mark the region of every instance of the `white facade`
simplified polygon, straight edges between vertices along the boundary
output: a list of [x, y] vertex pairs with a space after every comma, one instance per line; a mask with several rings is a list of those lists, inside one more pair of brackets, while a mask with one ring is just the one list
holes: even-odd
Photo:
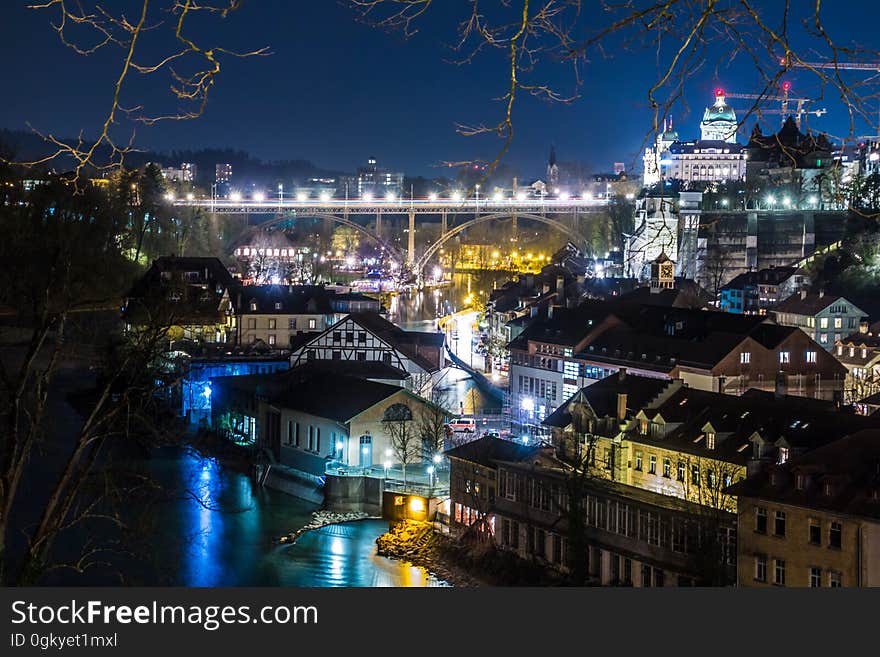
[[624, 251], [624, 276], [647, 280], [650, 275], [650, 264], [664, 252], [671, 260], [678, 260], [678, 231], [679, 215], [674, 209], [674, 197], [647, 197], [640, 200], [636, 220], [636, 228], [632, 235], [625, 236]]

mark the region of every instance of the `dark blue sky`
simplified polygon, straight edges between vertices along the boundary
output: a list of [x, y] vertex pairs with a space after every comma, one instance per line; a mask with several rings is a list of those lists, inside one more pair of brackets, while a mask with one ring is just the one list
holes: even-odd
[[[388, 167], [430, 176], [445, 173], [433, 165], [442, 161], [492, 157], [498, 144], [493, 138], [468, 139], [455, 134], [455, 123], [493, 122], [499, 105], [491, 100], [502, 93], [504, 72], [500, 60], [489, 57], [464, 67], [446, 63], [444, 45], [454, 37], [452, 16], [467, 4], [462, 0], [443, 0], [432, 23], [424, 23], [420, 33], [408, 41], [356, 22], [350, 9], [333, 0], [250, 1], [230, 19], [220, 39], [223, 45], [240, 48], [271, 46], [272, 56], [248, 60], [226, 59], [205, 115], [195, 121], [139, 129], [137, 144], [157, 149], [235, 147], [266, 159], [305, 158], [327, 168], [351, 170], [372, 154]], [[597, 171], [610, 170], [614, 161], [635, 162], [652, 117], [644, 94], [658, 70], [652, 52], [623, 50], [587, 65], [580, 99], [571, 105], [554, 105], [525, 96], [515, 109], [516, 140], [507, 160], [524, 175], [541, 175], [551, 143], [555, 143], [558, 159], [582, 161]], [[83, 60], [61, 45], [49, 25], [50, 14], [26, 9], [27, 0], [4, 0], [0, 9], [0, 56], [5, 64], [0, 71], [0, 126], [10, 128], [32, 126], [59, 134], [92, 133], [107, 102], [119, 60], [96, 56]], [[752, 92], [757, 79], [749, 62], [741, 59], [715, 73], [714, 64], [696, 72], [688, 79], [687, 100], [691, 110], [675, 109], [676, 126], [684, 139], [698, 137], [698, 121], [716, 86]], [[828, 25], [837, 39], [871, 44], [880, 13], [875, 1], [849, 0], [828, 13]], [[819, 102], [831, 112], [810, 124], [839, 135], [848, 133], [848, 117], [832, 97]], [[550, 77], [563, 91], [572, 89], [570, 70], [562, 65], [548, 69]], [[164, 92], [165, 77], [146, 80], [138, 91], [148, 98]], [[796, 90], [808, 82], [789, 76]], [[733, 101], [740, 108], [748, 101]]]

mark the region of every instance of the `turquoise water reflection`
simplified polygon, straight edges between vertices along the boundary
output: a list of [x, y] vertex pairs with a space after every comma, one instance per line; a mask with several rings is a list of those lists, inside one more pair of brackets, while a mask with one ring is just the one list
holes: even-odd
[[253, 585], [302, 587], [357, 586], [443, 586], [422, 569], [376, 555], [375, 539], [387, 529], [387, 522], [378, 519], [325, 527], [302, 535], [294, 545], [277, 545], [273, 539], [307, 525], [315, 505], [273, 490], [254, 487], [246, 475], [225, 469], [214, 460], [180, 452], [166, 452], [151, 461], [150, 468], [174, 491], [173, 500], [161, 507], [155, 555], [173, 584], [185, 586], [242, 586]]

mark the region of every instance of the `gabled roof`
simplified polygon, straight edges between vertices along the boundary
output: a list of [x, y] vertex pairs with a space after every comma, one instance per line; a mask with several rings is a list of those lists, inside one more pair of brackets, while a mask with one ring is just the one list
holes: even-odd
[[[293, 286], [281, 285], [252, 285], [240, 287], [234, 299], [236, 312], [243, 314], [282, 314], [286, 315], [297, 314], [329, 314], [333, 312], [330, 293], [322, 286], [304, 285]], [[256, 308], [252, 311], [252, 304], [256, 304]]]
[[[427, 371], [431, 372], [439, 370], [442, 359], [441, 351], [445, 341], [445, 335], [441, 332], [430, 332], [408, 331], [403, 329], [376, 313], [362, 312], [356, 312], [348, 315], [353, 321], [400, 351]], [[435, 352], [430, 359], [426, 352]]]
[[525, 460], [541, 452], [541, 446], [526, 446], [515, 442], [497, 438], [484, 436], [476, 440], [468, 442], [444, 452], [445, 456], [477, 463], [489, 467], [495, 467], [495, 462], [513, 462]]
[[845, 298], [839, 295], [834, 295], [814, 293], [805, 294], [795, 293], [779, 303], [774, 310], [777, 312], [810, 316], [814, 316], [826, 308], [840, 300]]
[[581, 389], [575, 396], [565, 402], [544, 420], [543, 424], [551, 427], [564, 428], [571, 424], [571, 414], [568, 407], [578, 395], [591, 406], [598, 417], [606, 417], [615, 415], [617, 410], [618, 394], [627, 393], [627, 409], [633, 411], [643, 407], [672, 384], [670, 380], [629, 375], [616, 374], [609, 376]]
[[[880, 429], [870, 429], [856, 432], [791, 460], [783, 465], [760, 472], [726, 489], [728, 493], [740, 497], [764, 499], [806, 508], [824, 510], [880, 520]], [[796, 478], [799, 473], [806, 478], [802, 487], [798, 488]], [[824, 483], [830, 483], [830, 489], [826, 490]]]
[[250, 392], [267, 400], [270, 404], [343, 423], [351, 420], [376, 404], [402, 391], [413, 396], [401, 387], [309, 368], [296, 368], [291, 370], [275, 374], [223, 377], [211, 380], [218, 385]]
[[398, 368], [380, 361], [354, 361], [332, 360], [312, 360], [293, 368], [295, 371], [334, 374], [366, 379], [399, 380], [404, 380], [410, 377], [410, 374]]

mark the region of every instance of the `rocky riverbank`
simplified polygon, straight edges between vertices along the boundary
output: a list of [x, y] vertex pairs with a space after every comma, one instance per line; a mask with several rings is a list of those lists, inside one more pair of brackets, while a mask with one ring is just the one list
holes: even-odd
[[498, 549], [492, 541], [471, 541], [463, 542], [435, 532], [429, 523], [408, 520], [395, 526], [377, 539], [378, 555], [403, 560], [424, 568], [433, 575], [455, 586], [473, 587], [482, 586], [557, 586], [566, 584], [564, 579], [551, 570], [540, 564], [522, 559], [508, 551]]
[[292, 544], [305, 532], [320, 528], [329, 525], [367, 519], [376, 517], [361, 512], [341, 513], [330, 512], [325, 510], [318, 510], [313, 513], [312, 519], [308, 524], [294, 532], [279, 537], [276, 542], [284, 544]]
[[486, 583], [454, 562], [450, 551], [451, 544], [447, 538], [434, 532], [430, 524], [416, 521], [406, 521], [395, 526], [377, 539], [378, 555], [406, 561], [423, 568], [436, 577], [456, 587], [475, 587], [487, 585]]

